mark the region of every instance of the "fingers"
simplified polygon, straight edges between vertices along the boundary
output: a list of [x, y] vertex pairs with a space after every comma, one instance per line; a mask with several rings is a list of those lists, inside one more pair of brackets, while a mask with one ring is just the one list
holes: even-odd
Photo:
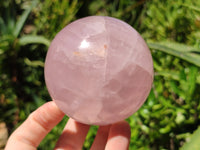
[[128, 150], [130, 137], [130, 127], [128, 123], [124, 121], [122, 121], [112, 125], [110, 129], [110, 131], [108, 136], [108, 140], [106, 145], [105, 150]]
[[60, 137], [56, 145], [55, 150], [61, 150], [68, 149], [81, 150], [87, 134], [90, 127], [89, 125], [84, 125], [86, 124], [79, 123], [70, 118], [67, 123], [67, 124], [64, 129], [63, 132]]
[[[13, 149], [18, 150], [24, 149], [29, 150], [36, 150], [36, 148], [45, 136], [55, 125], [59, 123], [64, 116], [64, 113], [61, 111], [59, 109], [54, 102], [50, 102], [45, 104], [32, 113], [28, 118], [10, 137], [7, 143], [5, 150], [9, 150]], [[108, 126], [100, 127], [98, 131], [97, 135], [91, 149], [100, 150], [105, 148], [105, 150], [127, 150], [129, 145], [130, 133], [130, 127], [128, 123], [124, 121], [111, 125], [113, 126]], [[82, 124], [77, 122], [72, 119], [69, 119], [67, 124], [65, 128], [56, 145], [55, 150], [68, 149], [81, 149], [90, 126]]]
[[14, 150], [12, 149], [19, 150], [24, 150], [22, 149], [31, 150], [35, 150], [41, 141], [45, 136], [55, 125], [59, 123], [64, 116], [64, 113], [61, 111], [59, 109], [54, 102], [49, 102], [43, 105], [31, 114], [23, 124], [11, 135], [6, 146], [5, 150]]
[[109, 128], [110, 130], [110, 125], [106, 125], [108, 126], [100, 126], [98, 130], [97, 134], [93, 143], [90, 150], [104, 150], [105, 148], [106, 143], [108, 138]]
[[123, 121], [116, 123], [111, 126], [105, 126], [99, 127], [97, 134], [95, 138], [94, 142], [91, 147], [91, 150], [127, 150], [129, 146], [130, 132], [130, 127], [128, 123], [124, 121]]

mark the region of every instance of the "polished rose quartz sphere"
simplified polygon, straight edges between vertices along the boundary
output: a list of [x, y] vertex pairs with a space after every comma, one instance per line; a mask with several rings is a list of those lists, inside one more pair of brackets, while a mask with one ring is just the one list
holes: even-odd
[[150, 91], [153, 80], [153, 66], [151, 54], [145, 42], [135, 29], [126, 23], [115, 18], [99, 16], [91, 16], [75, 21], [67, 26], [58, 33], [52, 42], [48, 51], [45, 64], [45, 79], [49, 93], [52, 98], [61, 110], [70, 117], [82, 123], [88, 124], [103, 125], [110, 124], [127, 118], [139, 109], [146, 99]]

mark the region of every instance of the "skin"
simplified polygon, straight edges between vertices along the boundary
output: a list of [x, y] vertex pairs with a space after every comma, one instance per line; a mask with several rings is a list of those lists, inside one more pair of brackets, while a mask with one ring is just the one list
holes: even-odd
[[[64, 114], [56, 105], [53, 101], [45, 104], [40, 107], [29, 116], [22, 125], [17, 128], [12, 134], [9, 138], [6, 146], [4, 150], [36, 150], [38, 146], [43, 139], [51, 130], [55, 126], [61, 121], [64, 116]], [[100, 126], [98, 130], [97, 134], [91, 147], [91, 150], [127, 150], [129, 146], [130, 136], [130, 127], [128, 123], [124, 121], [123, 121], [107, 126]], [[67, 123], [54, 149], [57, 150], [81, 150], [86, 136], [90, 127], [91, 126], [77, 122], [70, 118]]]

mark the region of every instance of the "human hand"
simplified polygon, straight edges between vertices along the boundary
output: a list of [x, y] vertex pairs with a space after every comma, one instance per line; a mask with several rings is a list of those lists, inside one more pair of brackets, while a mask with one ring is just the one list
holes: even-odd
[[[53, 101], [45, 104], [32, 113], [22, 125], [16, 129], [10, 137], [4, 150], [36, 150], [36, 149], [42, 140], [51, 129], [57, 124], [61, 121], [64, 116], [64, 114], [56, 105]], [[94, 141], [91, 147], [91, 150], [127, 150], [129, 146], [130, 134], [130, 127], [128, 123], [123, 121], [111, 125], [105, 126], [100, 126]], [[70, 118], [67, 123], [55, 147], [55, 150], [79, 150], [81, 149], [90, 126], [85, 124], [79, 123]]]

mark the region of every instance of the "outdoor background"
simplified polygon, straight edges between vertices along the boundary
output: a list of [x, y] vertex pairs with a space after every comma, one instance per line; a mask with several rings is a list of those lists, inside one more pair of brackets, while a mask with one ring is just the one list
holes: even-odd
[[[44, 61], [50, 42], [59, 31], [69, 23], [79, 18], [92, 15], [99, 15], [116, 17], [128, 23], [136, 29], [142, 36], [148, 44], [153, 57], [155, 73], [153, 87], [147, 100], [138, 112], [137, 112], [127, 119], [131, 127], [131, 137], [130, 150], [175, 150], [179, 149], [190, 150], [200, 150], [200, 116], [200, 0], [72, 0], [44, 0], [40, 1], [30, 0], [1, 0], [0, 3], [0, 120], [1, 124], [6, 123], [9, 134], [21, 124], [28, 116], [33, 111], [46, 102], [51, 100], [47, 91], [44, 80]], [[40, 145], [38, 150], [49, 150], [53, 148], [67, 120], [67, 116], [65, 119], [49, 133]], [[84, 150], [89, 149], [94, 138], [98, 127], [92, 126], [89, 132], [84, 145]]]

